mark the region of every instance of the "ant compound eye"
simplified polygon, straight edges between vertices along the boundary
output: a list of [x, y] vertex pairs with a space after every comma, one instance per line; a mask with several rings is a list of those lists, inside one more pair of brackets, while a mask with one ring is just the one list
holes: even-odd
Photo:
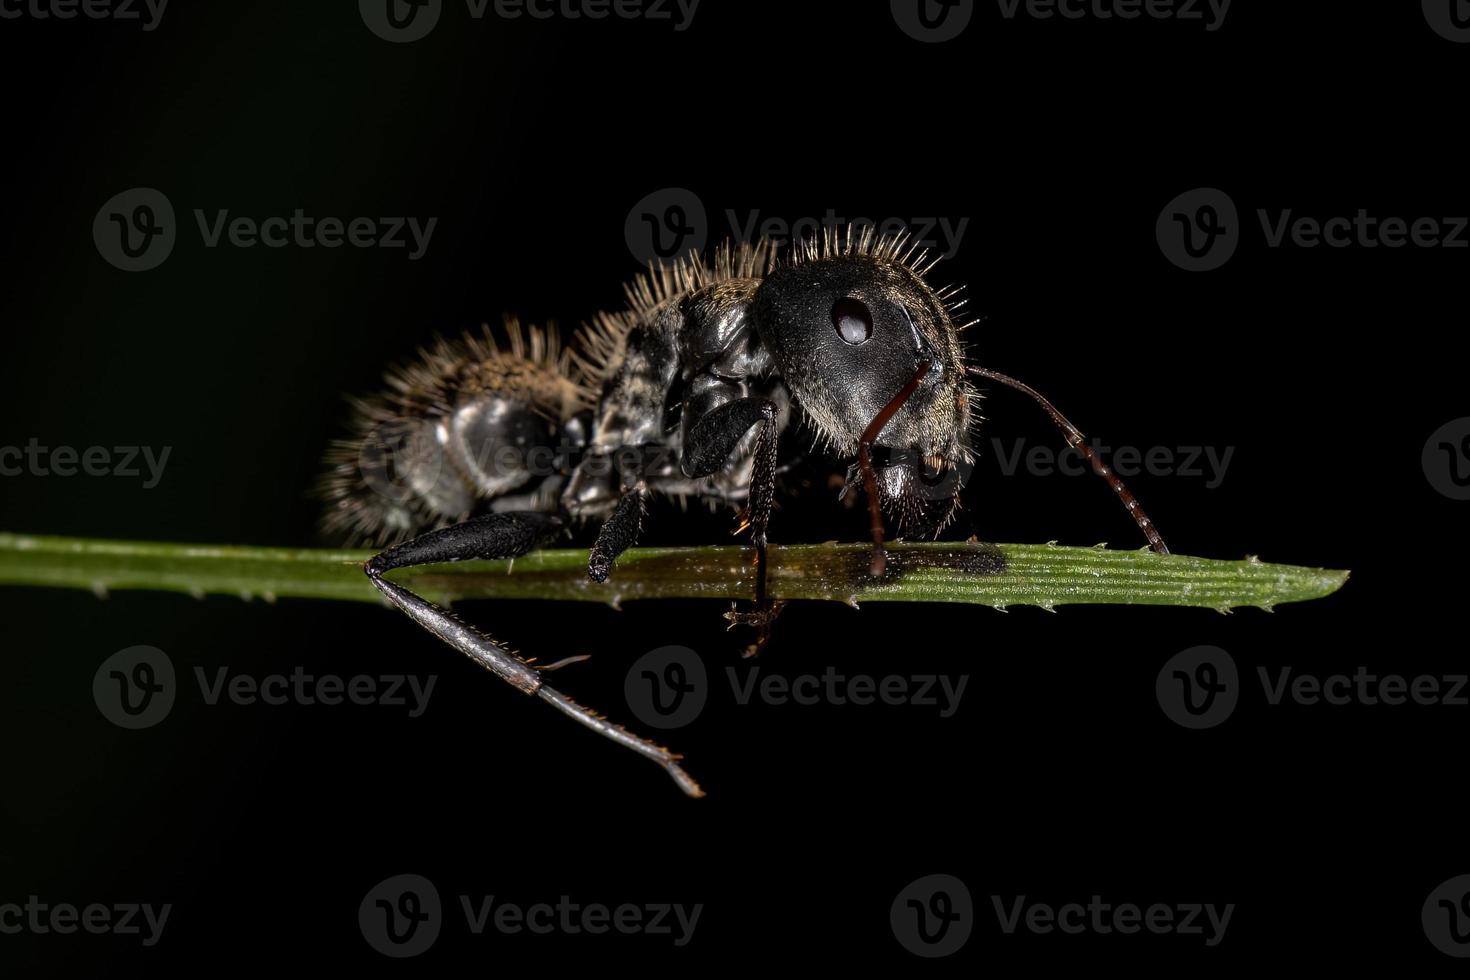
[[860, 300], [850, 297], [845, 297], [837, 301], [832, 308], [831, 317], [834, 328], [841, 339], [846, 343], [853, 346], [861, 345], [871, 338], [873, 330], [872, 314], [868, 307]]

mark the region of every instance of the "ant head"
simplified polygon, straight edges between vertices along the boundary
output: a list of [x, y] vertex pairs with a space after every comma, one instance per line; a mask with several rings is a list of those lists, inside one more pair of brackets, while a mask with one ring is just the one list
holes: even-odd
[[842, 458], [852, 458], [864, 443], [871, 445], [884, 501], [913, 523], [932, 524], [924, 515], [926, 500], [951, 502], [953, 494], [935, 492], [941, 485], [956, 489], [953, 477], [970, 459], [968, 432], [973, 394], [964, 371], [958, 333], [943, 297], [927, 284], [919, 267], [902, 254], [902, 240], [849, 235], [845, 243], [833, 236], [799, 249], [794, 259], [764, 276], [754, 298], [753, 310], [761, 337], [776, 359], [779, 372], [823, 441]]

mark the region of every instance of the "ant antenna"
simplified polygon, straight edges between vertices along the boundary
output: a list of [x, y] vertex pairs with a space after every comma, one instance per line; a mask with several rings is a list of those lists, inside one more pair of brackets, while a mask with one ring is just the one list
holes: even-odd
[[914, 393], [928, 372], [930, 365], [927, 360], [921, 362], [914, 376], [875, 417], [862, 434], [859, 447], [859, 460], [869, 504], [870, 526], [873, 544], [873, 555], [869, 574], [876, 579], [883, 576], [886, 566], [886, 555], [883, 545], [885, 531], [882, 516], [876, 472], [871, 462], [870, 447], [878, 438], [889, 420]]
[[1084, 435], [1043, 396], [1027, 384], [995, 371], [979, 367], [970, 367], [968, 372], [1009, 386], [1034, 398], [1063, 432], [1069, 445], [1084, 455], [1095, 473], [1107, 481], [1147, 539], [1151, 549], [1158, 554], [1167, 555], [1169, 551], [1161, 536], [1136, 499], [1113, 470], [1107, 466], [1086, 441]]

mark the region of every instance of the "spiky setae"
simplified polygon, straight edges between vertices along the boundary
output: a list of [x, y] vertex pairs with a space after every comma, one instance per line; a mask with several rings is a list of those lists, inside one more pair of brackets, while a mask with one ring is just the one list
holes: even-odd
[[637, 274], [624, 288], [627, 306], [624, 310], [599, 312], [578, 331], [571, 348], [574, 378], [594, 391], [599, 391], [622, 363], [628, 335], [638, 326], [648, 324], [665, 308], [706, 287], [735, 280], [758, 280], [775, 265], [777, 254], [776, 246], [765, 238], [753, 243], [728, 241], [718, 246], [709, 262], [699, 253], [690, 253], [668, 262], [651, 262], [645, 272]]

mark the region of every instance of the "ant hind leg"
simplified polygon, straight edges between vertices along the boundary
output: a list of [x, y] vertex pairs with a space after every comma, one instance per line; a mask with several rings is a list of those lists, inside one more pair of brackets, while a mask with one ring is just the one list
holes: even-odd
[[509, 512], [492, 514], [427, 533], [386, 550], [369, 560], [363, 569], [376, 588], [395, 606], [432, 634], [527, 695], [535, 696], [593, 731], [636, 752], [663, 767], [686, 794], [696, 797], [704, 795], [696, 782], [677, 764], [680, 756], [613, 723], [544, 683], [542, 674], [566, 661], [539, 668], [487, 635], [441, 607], [386, 579], [383, 575], [396, 568], [477, 559], [502, 559], [520, 557], [559, 532], [563, 525], [558, 517], [537, 512]]

